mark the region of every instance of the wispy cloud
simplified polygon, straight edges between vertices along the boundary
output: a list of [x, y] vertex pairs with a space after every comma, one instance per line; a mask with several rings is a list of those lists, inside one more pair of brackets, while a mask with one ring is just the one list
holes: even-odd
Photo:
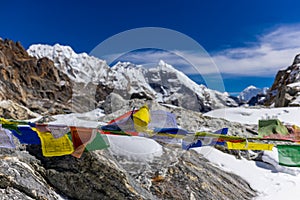
[[288, 66], [292, 63], [293, 59], [296, 54], [300, 53], [300, 25], [281, 26], [273, 30], [258, 37], [257, 42], [253, 43], [250, 45], [244, 47], [227, 49], [216, 53], [212, 55], [213, 60], [214, 60], [221, 72], [226, 73], [241, 75], [248, 75], [263, 76], [274, 75], [280, 69], [284, 68]]
[[171, 52], [157, 50], [135, 51], [120, 57], [119, 60], [124, 61], [129, 61], [138, 64], [146, 64], [147, 66], [156, 65], [161, 59], [187, 74], [199, 74], [203, 75], [220, 73], [245, 76], [274, 76], [278, 70], [287, 67], [292, 63], [294, 56], [300, 52], [300, 24], [292, 25], [280, 26], [270, 31], [257, 36], [257, 41], [249, 43], [249, 41], [245, 41], [245, 45], [242, 47], [238, 47], [226, 49], [213, 53], [209, 56], [205, 51], [201, 52], [196, 52], [180, 50]]

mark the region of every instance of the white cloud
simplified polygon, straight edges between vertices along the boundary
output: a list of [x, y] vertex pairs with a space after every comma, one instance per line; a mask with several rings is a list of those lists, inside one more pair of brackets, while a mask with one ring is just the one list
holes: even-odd
[[246, 40], [244, 44], [248, 44], [243, 47], [233, 48], [222, 50], [214, 53], [209, 56], [204, 50], [201, 52], [196, 52], [180, 50], [171, 52], [150, 50], [144, 52], [142, 51], [132, 52], [123, 57], [122, 61], [129, 61], [138, 64], [147, 64], [147, 66], [155, 65], [161, 59], [187, 74], [199, 74], [204, 75], [224, 73], [228, 74], [237, 75], [264, 76], [274, 76], [279, 69], [285, 68], [291, 64], [295, 55], [300, 53], [300, 24], [295, 24], [297, 25], [280, 26], [272, 30], [257, 37], [257, 41], [249, 45]]
[[215, 53], [212, 57], [217, 65], [221, 72], [234, 74], [241, 75], [249, 75], [262, 76], [275, 75], [279, 69], [285, 68], [291, 64], [295, 55], [300, 53], [300, 25], [296, 25], [292, 26], [281, 26], [270, 32], [258, 37], [258, 41], [250, 46], [240, 48], [236, 48], [228, 49]]

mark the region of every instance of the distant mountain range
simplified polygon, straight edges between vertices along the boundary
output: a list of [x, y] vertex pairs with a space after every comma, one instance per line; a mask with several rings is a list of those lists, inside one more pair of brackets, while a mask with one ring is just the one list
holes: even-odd
[[53, 61], [56, 68], [68, 75], [70, 79], [78, 83], [86, 83], [90, 82], [97, 85], [97, 94], [103, 94], [95, 101], [105, 101], [107, 95], [114, 93], [119, 95], [126, 100], [133, 98], [143, 98], [177, 106], [200, 112], [206, 112], [210, 110], [230, 106], [236, 106], [238, 105], [228, 94], [209, 89], [203, 85], [198, 85], [181, 72], [177, 70], [172, 66], [161, 60], [156, 67], [147, 69], [142, 66], [127, 62], [122, 63], [120, 62], [111, 67], [108, 66], [105, 61], [99, 59], [88, 55], [85, 53], [77, 54], [69, 47], [56, 44], [55, 46], [40, 45], [32, 45], [27, 51], [31, 56], [39, 58], [47, 57]]
[[[298, 106], [300, 101], [298, 97], [300, 93], [299, 84], [300, 79], [299, 72], [298, 56], [296, 56], [294, 63], [285, 70], [279, 71], [272, 87], [267, 92], [267, 88], [260, 89], [250, 85], [235, 98], [226, 93], [222, 93], [208, 88], [204, 85], [195, 83], [188, 76], [161, 60], [154, 68], [145, 68], [141, 65], [127, 62], [120, 62], [111, 67], [107, 65], [105, 61], [84, 53], [76, 54], [71, 47], [57, 44], [53, 46], [39, 44], [30, 46], [27, 52], [21, 45], [10, 40], [0, 40], [1, 53], [0, 59], [2, 78], [0, 98], [14, 104], [14, 109], [22, 109], [22, 118], [28, 118], [26, 108], [38, 114], [52, 114], [87, 111], [96, 108], [102, 108], [108, 113], [121, 106], [125, 102], [131, 99], [143, 99], [180, 107], [199, 112], [206, 112], [215, 109], [227, 107], [236, 107], [243, 103], [247, 103], [251, 100], [250, 105], [262, 104], [278, 106]], [[2, 105], [8, 105], [2, 103], [1, 113], [9, 113]], [[18, 114], [9, 117], [18, 118]], [[29, 116], [35, 116], [32, 112]]]

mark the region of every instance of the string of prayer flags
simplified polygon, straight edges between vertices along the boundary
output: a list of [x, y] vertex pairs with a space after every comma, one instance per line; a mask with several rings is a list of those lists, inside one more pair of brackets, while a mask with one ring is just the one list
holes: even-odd
[[273, 149], [274, 145], [275, 144], [266, 144], [260, 143], [248, 142], [234, 143], [230, 142], [226, 142], [227, 146], [228, 149], [235, 150], [264, 150], [271, 151]]
[[0, 147], [3, 148], [15, 148], [15, 144], [14, 144], [11, 132], [9, 130], [2, 128], [2, 126], [0, 123]]
[[238, 143], [246, 141], [246, 138], [237, 136], [226, 135], [213, 133], [207, 132], [203, 131], [205, 132], [196, 132], [195, 135], [196, 138], [211, 137], [217, 139], [218, 142], [222, 142], [227, 141]]
[[152, 131], [155, 133], [162, 135], [168, 134], [171, 137], [177, 137], [176, 135], [180, 135], [181, 136], [177, 136], [180, 137], [184, 136], [190, 133], [186, 130], [179, 128], [156, 128]]
[[16, 120], [10, 120], [2, 118], [0, 118], [0, 124], [13, 125], [27, 125], [28, 123], [28, 122]]
[[[223, 128], [221, 129], [216, 131], [215, 133], [218, 134], [227, 135], [228, 131], [228, 128]], [[216, 145], [224, 146], [225, 144], [225, 142], [218, 141], [217, 140]]]
[[300, 167], [300, 145], [277, 145], [278, 154], [279, 162], [280, 165], [288, 166], [293, 167]]
[[100, 133], [105, 134], [123, 135], [130, 136], [135, 136], [138, 134], [135, 132], [127, 131], [125, 132], [118, 126], [115, 124], [108, 124], [110, 125], [101, 126], [99, 129]]
[[138, 111], [134, 110], [126, 113], [115, 119], [111, 120], [108, 124], [108, 125], [100, 127], [99, 129], [102, 134], [113, 134], [138, 136], [138, 132], [135, 129], [132, 115], [136, 112]]
[[[218, 138], [216, 138], [204, 136], [205, 137], [197, 137], [197, 140], [193, 139], [193, 141], [191, 142], [186, 141], [186, 139], [183, 139], [182, 142], [182, 149], [187, 150], [192, 149], [190, 148], [195, 148], [203, 146], [213, 146], [217, 144], [218, 145], [224, 145], [224, 141], [218, 141]], [[214, 132], [215, 134], [219, 134], [226, 135], [228, 131], [228, 128], [223, 128]]]
[[152, 135], [150, 135], [150, 138], [154, 140], [166, 143], [174, 144], [175, 143], [181, 143], [182, 138], [184, 138], [189, 132], [183, 129], [177, 128], [155, 128], [153, 131]]
[[32, 130], [36, 131], [41, 141], [42, 151], [43, 155], [46, 157], [59, 156], [68, 155], [74, 152], [73, 144], [70, 140], [66, 134], [62, 137], [58, 138], [54, 138], [52, 134], [49, 132], [41, 132], [36, 128], [32, 128]]

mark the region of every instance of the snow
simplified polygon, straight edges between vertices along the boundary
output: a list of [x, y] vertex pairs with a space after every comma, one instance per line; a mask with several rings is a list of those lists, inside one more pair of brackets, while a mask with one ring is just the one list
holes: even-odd
[[258, 124], [258, 120], [262, 119], [275, 118], [279, 119], [279, 120], [288, 124], [294, 124], [300, 126], [300, 115], [299, 116], [300, 111], [300, 107], [292, 107], [270, 108], [258, 108], [260, 109], [248, 108], [240, 107], [238, 108], [227, 108], [214, 110], [204, 114], [204, 116], [208, 116], [212, 117], [223, 118], [229, 121], [238, 122], [244, 124]]
[[[295, 174], [299, 174], [300, 169], [296, 168], [294, 169], [290, 169], [287, 167], [279, 166], [278, 163], [271, 163], [275, 165], [275, 166], [270, 165], [260, 162], [249, 161], [243, 158], [241, 160], [237, 159], [232, 155], [227, 154], [215, 149], [211, 147], [203, 147], [199, 148], [195, 148], [194, 150], [201, 154], [216, 166], [228, 172], [238, 175], [248, 182], [253, 189], [257, 191], [259, 196], [255, 199], [272, 199], [272, 200], [288, 198], [289, 199], [298, 199], [300, 194], [299, 185], [300, 187], [300, 175], [292, 175]], [[268, 154], [271, 158], [275, 159], [276, 154]]]
[[[207, 147], [195, 149], [200, 153], [204, 153], [204, 155], [208, 160], [224, 170], [229, 171], [240, 176], [248, 182], [252, 188], [259, 192], [259, 197], [256, 199], [285, 199], [283, 198], [292, 199], [299, 199], [300, 193], [299, 186], [300, 188], [300, 168], [296, 168], [281, 166], [278, 163], [278, 153], [276, 148], [274, 146], [273, 151], [265, 151], [262, 159], [267, 163], [248, 161], [244, 159], [238, 160], [233, 156], [221, 152], [213, 148]], [[206, 113], [205, 115], [213, 117], [220, 117], [225, 118], [230, 121], [243, 123], [244, 124], [257, 124], [259, 119], [265, 119], [269, 117], [273, 118], [277, 118], [288, 124], [295, 124], [299, 126], [300, 108], [296, 107], [286, 107], [284, 108], [261, 108], [257, 109], [251, 108], [236, 108], [220, 109]]]
[[105, 61], [89, 55], [85, 53], [81, 53], [79, 54], [75, 53], [71, 47], [57, 44], [53, 46], [47, 45], [37, 44], [35, 45], [31, 45], [27, 51], [29, 55], [34, 57], [41, 58], [46, 57], [53, 61], [55, 66], [69, 76], [70, 79], [76, 82], [96, 82], [106, 77], [109, 68]]
[[134, 136], [130, 137], [126, 136], [122, 136], [108, 135], [108, 137], [110, 145], [109, 150], [114, 154], [119, 156], [123, 156], [130, 160], [135, 161], [152, 161], [154, 157], [161, 156], [163, 152], [162, 147], [162, 146], [155, 141], [147, 138]]
[[296, 87], [300, 87], [300, 82], [293, 82], [295, 83], [288, 84], [287, 87], [291, 87], [292, 88]]
[[94, 128], [98, 127], [100, 125], [106, 125], [103, 123], [98, 121], [99, 118], [105, 115], [103, 113], [103, 110], [100, 109], [96, 109], [89, 112], [83, 113], [78, 113], [64, 114], [51, 116], [55, 119], [57, 120], [48, 123], [51, 124], [60, 124], [68, 126], [74, 126], [81, 127]]

